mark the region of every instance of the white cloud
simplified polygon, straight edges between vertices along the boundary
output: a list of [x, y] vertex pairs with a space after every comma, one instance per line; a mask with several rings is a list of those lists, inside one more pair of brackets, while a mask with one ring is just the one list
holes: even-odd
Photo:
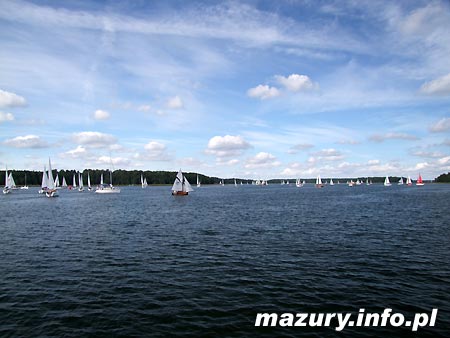
[[167, 148], [165, 144], [155, 141], [151, 141], [144, 146], [145, 151], [146, 152], [137, 156], [141, 159], [152, 160], [162, 161], [166, 161], [170, 160], [170, 156], [167, 152]]
[[430, 131], [435, 132], [444, 132], [450, 130], [450, 118], [443, 118], [436, 123], [430, 127]]
[[301, 151], [309, 149], [315, 146], [311, 145], [313, 144], [304, 143], [300, 143], [291, 147], [288, 151], [289, 154], [296, 154]]
[[253, 88], [252, 88], [247, 91], [247, 95], [250, 97], [257, 98], [263, 99], [262, 100], [276, 97], [280, 95], [280, 91], [276, 88], [274, 87], [270, 87], [267, 85], [259, 85]]
[[95, 162], [98, 164], [106, 165], [110, 166], [112, 164], [111, 163], [115, 166], [122, 166], [120, 165], [126, 166], [130, 164], [131, 162], [129, 159], [121, 157], [112, 157], [112, 158], [108, 156], [100, 156]]
[[410, 140], [416, 140], [420, 139], [416, 136], [410, 134], [402, 133], [396, 133], [390, 132], [392, 133], [380, 134], [375, 134], [370, 136], [368, 140], [379, 143], [383, 142], [386, 140], [391, 139]]
[[14, 93], [8, 92], [0, 89], [0, 107], [9, 107], [24, 106], [26, 105], [26, 101], [23, 97], [18, 95]]
[[218, 157], [224, 157], [237, 156], [241, 154], [244, 150], [250, 148], [250, 145], [243, 137], [239, 136], [226, 135], [224, 136], [215, 136], [210, 139], [207, 146], [206, 153], [214, 155]]
[[13, 114], [9, 113], [1, 112], [0, 110], [0, 123], [8, 121], [13, 121], [14, 119], [14, 118]]
[[92, 147], [104, 147], [116, 143], [116, 139], [113, 135], [98, 132], [86, 131], [87, 132], [73, 133], [72, 138], [76, 143]]
[[450, 156], [445, 156], [447, 157], [443, 157], [438, 160], [438, 163], [442, 165], [450, 164]]
[[275, 156], [269, 153], [265, 152], [259, 152], [259, 153], [255, 155], [255, 156], [248, 159], [247, 160], [244, 166], [246, 169], [261, 168], [265, 168], [276, 167], [282, 164], [277, 160]]
[[450, 73], [446, 75], [425, 83], [421, 86], [420, 91], [425, 94], [430, 95], [440, 95], [445, 96], [450, 95]]
[[87, 153], [86, 148], [83, 147], [79, 145], [77, 148], [70, 150], [60, 155], [63, 158], [75, 158], [73, 159], [85, 157]]
[[50, 146], [38, 136], [34, 135], [27, 135], [25, 136], [20, 136], [10, 139], [5, 140], [3, 143], [8, 146], [18, 148], [44, 148]]
[[312, 82], [310, 78], [308, 76], [304, 75], [294, 74], [292, 74], [287, 77], [286, 77], [279, 75], [275, 75], [275, 79], [289, 91], [293, 92], [297, 92], [306, 90], [317, 89], [318, 85]]
[[336, 161], [343, 160], [344, 158], [343, 154], [339, 151], [333, 148], [328, 148], [330, 149], [323, 149], [312, 154], [313, 156], [309, 157], [308, 162], [310, 163], [314, 163], [322, 161]]
[[102, 110], [96, 110], [94, 113], [94, 119], [97, 120], [106, 120], [110, 118], [110, 113], [106, 111]]
[[372, 159], [374, 160], [370, 160], [366, 163], [369, 165], [376, 165], [380, 163], [381, 162], [377, 159]]
[[422, 163], [417, 163], [415, 167], [416, 170], [422, 170], [429, 167], [431, 165], [427, 162], [420, 162]]
[[169, 109], [180, 109], [184, 107], [184, 106], [183, 102], [179, 96], [175, 96], [173, 97], [168, 99], [167, 104], [166, 102], [166, 107]]

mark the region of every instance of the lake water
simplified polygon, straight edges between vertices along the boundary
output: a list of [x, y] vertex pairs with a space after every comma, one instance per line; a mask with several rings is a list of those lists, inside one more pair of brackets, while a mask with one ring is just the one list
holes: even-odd
[[[354, 337], [387, 336], [448, 337], [450, 332], [450, 185], [429, 184], [421, 187], [371, 185], [350, 188], [345, 185], [315, 189], [312, 184], [299, 189], [292, 184], [288, 186], [205, 186], [184, 197], [171, 197], [169, 187], [123, 187], [119, 195], [99, 195], [91, 192], [61, 191], [59, 198], [50, 199], [37, 195], [37, 188], [0, 196], [0, 336], [13, 337], [61, 336], [124, 337], [262, 337], [337, 336]], [[436, 324], [413, 333], [410, 328], [380, 327], [352, 327], [340, 333], [331, 328], [294, 327], [254, 328], [257, 312], [295, 313], [332, 312], [357, 313], [360, 308], [380, 313], [387, 307], [411, 320], [416, 312], [430, 312], [434, 307], [439, 309]]]

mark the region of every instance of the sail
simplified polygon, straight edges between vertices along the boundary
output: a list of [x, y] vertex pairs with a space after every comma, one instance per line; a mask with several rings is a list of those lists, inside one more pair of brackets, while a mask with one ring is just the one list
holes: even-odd
[[54, 183], [55, 187], [59, 187], [60, 186], [59, 181], [59, 174], [57, 173]]
[[87, 183], [89, 190], [91, 188], [90, 177], [89, 173], [88, 171]]
[[9, 182], [9, 177], [7, 169], [5, 171], [5, 188], [9, 188], [10, 187]]
[[82, 173], [79, 173], [79, 185], [80, 189], [84, 187], [83, 182], [83, 178]]
[[172, 187], [172, 191], [178, 191], [189, 192], [193, 191], [193, 189], [188, 181], [183, 175], [181, 170], [181, 168], [177, 174], [176, 178]]
[[62, 187], [67, 187], [67, 183], [64, 176], [63, 175]]
[[48, 188], [51, 190], [55, 189], [54, 181], [52, 173], [52, 170], [50, 158], [49, 157], [49, 161], [48, 176]]
[[322, 181], [320, 175], [318, 175], [316, 179], [316, 184], [321, 185], [322, 183]]
[[330, 179], [330, 185], [334, 185], [334, 183], [332, 179]]
[[43, 176], [42, 177], [41, 188], [47, 188], [48, 186], [48, 178], [46, 168], [44, 164]]
[[409, 175], [407, 178], [406, 184], [408, 185], [412, 185], [412, 181]]
[[102, 172], [100, 180], [100, 185], [104, 185], [103, 174]]
[[76, 188], [77, 187], [76, 182], [76, 176], [74, 172], [73, 179], [73, 186], [72, 184], [73, 188]]
[[10, 172], [8, 178], [8, 186], [11, 188], [16, 188], [16, 185], [14, 179], [12, 175], [12, 172]]

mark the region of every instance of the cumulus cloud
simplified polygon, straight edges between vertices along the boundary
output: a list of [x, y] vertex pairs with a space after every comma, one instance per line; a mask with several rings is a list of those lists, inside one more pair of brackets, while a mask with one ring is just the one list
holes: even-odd
[[393, 133], [379, 134], [375, 134], [370, 136], [368, 140], [379, 143], [386, 141], [384, 140], [392, 139], [411, 140], [418, 140], [419, 138], [413, 135], [404, 133], [395, 133], [391, 132]]
[[207, 146], [206, 153], [214, 155], [218, 157], [226, 157], [237, 156], [241, 154], [244, 150], [250, 148], [250, 145], [243, 137], [239, 136], [226, 135], [224, 136], [215, 136], [210, 139]]
[[167, 152], [167, 148], [165, 144], [155, 141], [151, 141], [144, 146], [145, 152], [144, 154], [139, 154], [139, 158], [141, 159], [154, 160], [162, 161], [166, 161], [170, 159], [170, 157]]
[[334, 161], [343, 160], [344, 156], [341, 152], [335, 149], [331, 148], [327, 149], [323, 149], [312, 154], [312, 155], [308, 160], [309, 163], [313, 163], [321, 161]]
[[275, 77], [276, 81], [285, 87], [288, 91], [295, 92], [314, 89], [318, 88], [318, 85], [312, 82], [310, 78], [308, 76], [304, 75], [294, 74], [292, 74], [287, 77], [282, 76], [280, 75], [276, 75]]
[[444, 132], [450, 130], [450, 118], [443, 118], [436, 123], [430, 127], [430, 131], [433, 132]]
[[281, 165], [281, 162], [277, 161], [275, 156], [269, 153], [265, 152], [261, 152], [256, 155], [255, 156], [248, 159], [247, 160], [244, 166], [246, 169], [263, 168], [277, 167], [277, 166]]
[[26, 105], [26, 101], [23, 97], [18, 95], [14, 93], [8, 92], [0, 89], [0, 107], [9, 107], [24, 106]]
[[44, 148], [50, 146], [38, 136], [34, 135], [27, 135], [25, 136], [20, 136], [10, 139], [5, 140], [3, 143], [8, 146], [18, 148]]
[[110, 113], [106, 111], [102, 110], [96, 110], [94, 113], [94, 119], [97, 120], [106, 120], [110, 118]]
[[425, 94], [429, 95], [433, 95], [444, 96], [450, 95], [450, 73], [446, 75], [425, 83], [421, 86], [420, 91]]
[[125, 165], [123, 166], [129, 165], [131, 161], [129, 159], [121, 157], [112, 157], [112, 158], [108, 156], [99, 156], [101, 157], [97, 158], [95, 162], [98, 164], [107, 165], [111, 165], [111, 162], [114, 166], [118, 166]]
[[77, 144], [85, 145], [91, 147], [105, 147], [113, 144], [116, 142], [116, 138], [112, 135], [98, 132], [86, 131], [87, 132], [73, 133], [72, 138]]
[[0, 110], [0, 123], [8, 121], [13, 121], [14, 119], [14, 118], [13, 114], [9, 113], [1, 112]]
[[442, 165], [450, 164], [450, 156], [445, 156], [447, 157], [443, 157], [439, 159], [438, 158], [438, 162], [441, 166]]
[[257, 87], [251, 88], [247, 91], [247, 95], [250, 97], [254, 98], [258, 98], [262, 99], [262, 100], [276, 97], [280, 95], [280, 91], [277, 88], [268, 86], [269, 85], [258, 85]]
[[173, 97], [168, 99], [167, 104], [166, 102], [166, 107], [169, 109], [180, 109], [184, 107], [184, 106], [183, 102], [179, 96], [175, 96]]

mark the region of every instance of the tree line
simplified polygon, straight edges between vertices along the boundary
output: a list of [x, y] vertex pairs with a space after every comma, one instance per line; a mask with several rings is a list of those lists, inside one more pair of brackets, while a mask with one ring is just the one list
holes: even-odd
[[450, 183], [450, 172], [449, 172], [446, 174], [444, 173], [439, 176], [435, 179], [436, 182], [441, 183]]

